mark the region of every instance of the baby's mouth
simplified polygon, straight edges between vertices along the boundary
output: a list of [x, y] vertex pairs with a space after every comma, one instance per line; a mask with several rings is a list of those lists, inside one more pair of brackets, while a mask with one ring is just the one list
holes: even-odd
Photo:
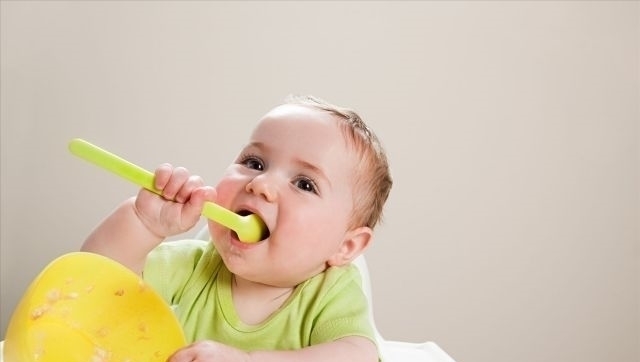
[[[261, 235], [259, 242], [264, 240], [270, 236], [270, 232], [266, 224], [262, 218], [257, 214], [251, 211], [244, 209], [240, 210], [236, 212], [238, 215], [244, 216], [255, 215], [255, 217], [259, 218], [262, 222], [263, 227], [261, 231], [262, 231]], [[234, 231], [232, 229], [232, 235], [237, 239], [239, 239], [238, 234]]]

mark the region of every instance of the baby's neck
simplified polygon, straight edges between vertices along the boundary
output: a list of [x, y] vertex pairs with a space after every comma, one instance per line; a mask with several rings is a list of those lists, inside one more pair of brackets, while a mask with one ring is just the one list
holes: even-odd
[[292, 293], [294, 289], [293, 287], [277, 287], [250, 281], [241, 278], [234, 275], [233, 278], [232, 289], [233, 303], [240, 320], [244, 323], [251, 325], [255, 325], [263, 322], [283, 305]]

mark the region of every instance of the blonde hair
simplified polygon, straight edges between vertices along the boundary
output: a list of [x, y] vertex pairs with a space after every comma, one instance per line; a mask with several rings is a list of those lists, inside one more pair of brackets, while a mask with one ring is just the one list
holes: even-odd
[[367, 226], [373, 229], [382, 218], [383, 207], [389, 195], [392, 185], [392, 180], [386, 155], [379, 139], [355, 111], [331, 104], [323, 100], [310, 95], [290, 95], [285, 100], [285, 104], [294, 104], [308, 106], [332, 113], [342, 121], [340, 125], [347, 140], [354, 148], [359, 160], [357, 165], [354, 186], [354, 211], [350, 227]]

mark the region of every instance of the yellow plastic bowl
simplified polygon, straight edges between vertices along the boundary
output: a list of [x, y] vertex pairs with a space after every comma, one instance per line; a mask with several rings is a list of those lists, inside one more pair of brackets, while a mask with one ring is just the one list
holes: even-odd
[[62, 256], [50, 263], [30, 285], [11, 318], [4, 341], [3, 362], [104, 362], [165, 361], [176, 350], [186, 345], [186, 340], [177, 319], [167, 304], [137, 275], [122, 265], [108, 258], [92, 253], [76, 252]]

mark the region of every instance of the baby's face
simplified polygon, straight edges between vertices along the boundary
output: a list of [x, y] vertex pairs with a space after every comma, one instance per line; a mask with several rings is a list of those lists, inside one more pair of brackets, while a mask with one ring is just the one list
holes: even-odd
[[276, 108], [263, 117], [235, 162], [229, 167], [217, 186], [218, 195], [217, 203], [241, 214], [249, 212], [258, 214], [268, 226], [270, 234], [268, 238], [258, 243], [249, 244], [240, 242], [232, 231], [212, 222], [210, 227], [215, 245], [229, 269], [239, 277], [256, 282], [278, 286], [293, 286], [325, 269], [329, 258], [336, 253], [345, 237], [353, 208], [353, 180], [357, 158], [343, 135], [336, 118], [329, 113], [309, 107], [294, 105], [284, 105]]

